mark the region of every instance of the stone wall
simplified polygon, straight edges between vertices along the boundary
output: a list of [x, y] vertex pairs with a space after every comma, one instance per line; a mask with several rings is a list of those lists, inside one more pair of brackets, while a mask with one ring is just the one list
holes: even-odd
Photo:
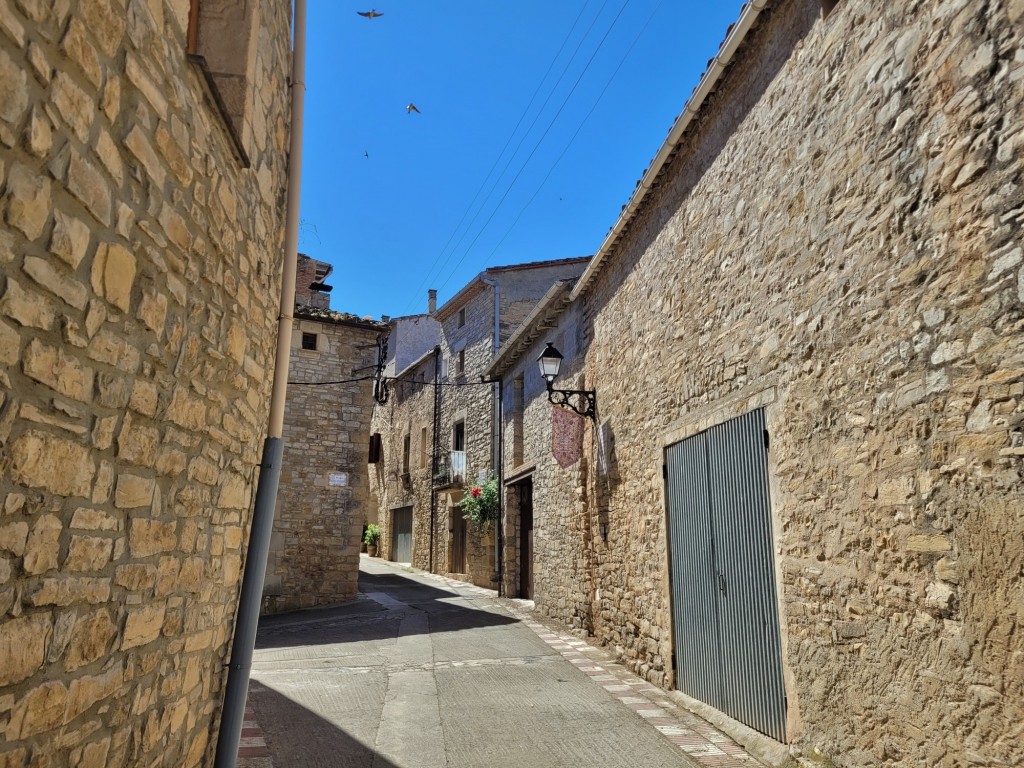
[[[1021, 0], [980, 3], [946, 0], [927, 3], [841, 2], [824, 20], [818, 1], [790, 0], [770, 4], [598, 277], [584, 295], [585, 377], [597, 387], [601, 422], [614, 432], [618, 479], [608, 492], [609, 546], [594, 550], [595, 595], [579, 594], [581, 606], [600, 595], [593, 630], [636, 669], [658, 683], [671, 684], [671, 634], [661, 467], [664, 449], [688, 426], [765, 404], [771, 441], [769, 458], [791, 737], [796, 752], [818, 750], [839, 765], [1014, 765], [1024, 760], [1024, 649], [1020, 615], [1024, 525], [1021, 515], [1024, 397], [1023, 279], [1021, 241], [1024, 50]], [[602, 491], [591, 473], [587, 493], [596, 516]]]
[[[270, 613], [333, 603], [355, 597], [357, 589], [359, 550], [370, 490], [366, 462], [373, 405], [372, 380], [316, 386], [315, 382], [340, 381], [372, 375], [376, 351], [376, 336], [387, 328], [382, 324], [327, 310], [297, 308], [292, 342], [284, 436], [285, 449], [263, 595], [263, 612]], [[315, 349], [303, 349], [303, 334], [315, 336]]]
[[260, 34], [250, 85], [260, 94], [255, 110], [265, 131], [252, 137], [242, 158], [201, 70], [185, 60], [188, 2], [0, 0], [0, 501], [0, 765], [193, 766], [212, 760], [227, 647], [232, 632], [255, 470], [265, 429], [282, 249], [288, 111], [289, 21], [287, 4], [258, 3]]

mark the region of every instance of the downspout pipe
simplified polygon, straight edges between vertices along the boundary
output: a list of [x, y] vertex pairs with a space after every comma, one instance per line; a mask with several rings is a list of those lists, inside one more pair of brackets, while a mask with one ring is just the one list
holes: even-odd
[[440, 391], [441, 349], [440, 345], [436, 345], [434, 349], [433, 404], [432, 433], [432, 452], [431, 465], [429, 521], [430, 519], [429, 541], [428, 571], [434, 573], [434, 554], [437, 499], [436, 478], [439, 471], [438, 459], [439, 447], [439, 405]]
[[294, 310], [299, 221], [304, 98], [305, 86], [306, 0], [294, 0], [292, 76], [291, 81], [291, 119], [284, 259], [279, 312], [277, 344], [267, 437], [264, 442], [238, 608], [217, 741], [215, 768], [232, 768], [236, 766], [258, 622], [284, 449], [283, 434], [285, 406]]
[[[501, 380], [491, 380], [493, 384], [492, 445], [492, 466], [498, 477], [498, 488], [502, 489], [500, 473], [502, 456], [501, 449]], [[480, 281], [493, 288], [494, 296], [493, 339], [492, 358], [498, 355], [500, 345], [500, 282], [482, 276]], [[498, 530], [496, 534], [495, 563], [495, 575], [493, 580], [497, 580], [499, 595], [501, 590], [501, 572], [502, 568], [501, 557], [503, 530], [501, 512], [502, 508], [501, 499], [502, 494], [499, 489], [499, 499]]]

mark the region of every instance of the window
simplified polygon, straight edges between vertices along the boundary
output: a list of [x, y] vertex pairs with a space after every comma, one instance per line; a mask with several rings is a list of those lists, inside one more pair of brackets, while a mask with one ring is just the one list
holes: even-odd
[[308, 350], [317, 351], [317, 334], [302, 332], [301, 347], [304, 350]]
[[827, 18], [838, 4], [839, 0], [821, 0], [821, 12], [822, 18]]
[[424, 468], [427, 466], [428, 446], [428, 432], [427, 427], [422, 427], [421, 431], [420, 454], [420, 468]]
[[459, 350], [456, 357], [455, 364], [455, 376], [461, 376], [465, 375], [465, 350]]
[[410, 471], [410, 457], [411, 435], [406, 433], [403, 440], [402, 474], [407, 476]]
[[260, 10], [257, 3], [241, 3], [236, 0], [189, 0], [189, 11], [185, 45], [188, 60], [200, 69], [213, 100], [222, 117], [230, 139], [244, 167], [250, 167], [246, 148], [252, 146], [252, 131], [253, 112], [256, 107], [256, 95], [253, 86], [256, 68]]
[[458, 318], [457, 327], [461, 328], [465, 326], [466, 322], [466, 311], [465, 306], [459, 310], [458, 314]]
[[465, 424], [462, 420], [454, 424], [453, 429], [453, 451], [465, 451]]
[[523, 414], [524, 408], [524, 375], [520, 374], [513, 380], [512, 425], [512, 466], [519, 466], [524, 460]]
[[381, 459], [382, 449], [382, 439], [380, 433], [373, 433], [370, 437], [369, 448], [368, 463], [373, 464], [379, 463]]

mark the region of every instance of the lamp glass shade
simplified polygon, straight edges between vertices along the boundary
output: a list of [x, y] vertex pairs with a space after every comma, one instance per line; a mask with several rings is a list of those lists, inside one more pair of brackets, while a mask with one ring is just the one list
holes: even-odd
[[561, 353], [554, 347], [552, 343], [548, 342], [546, 347], [538, 358], [538, 363], [541, 375], [545, 379], [550, 382], [557, 377], [563, 357]]

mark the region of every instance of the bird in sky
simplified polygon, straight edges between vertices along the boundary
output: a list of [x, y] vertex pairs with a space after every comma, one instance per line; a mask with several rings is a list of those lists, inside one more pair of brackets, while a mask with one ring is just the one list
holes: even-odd
[[367, 160], [369, 158], [368, 151], [364, 151], [364, 156]]
[[411, 114], [412, 112], [416, 112], [417, 114], [421, 114], [420, 110], [412, 103], [410, 103], [406, 106], [407, 114]]
[[357, 14], [366, 18], [371, 19], [384, 15], [380, 12], [378, 12], [374, 9], [369, 10], [371, 11], [365, 12], [357, 12]]

